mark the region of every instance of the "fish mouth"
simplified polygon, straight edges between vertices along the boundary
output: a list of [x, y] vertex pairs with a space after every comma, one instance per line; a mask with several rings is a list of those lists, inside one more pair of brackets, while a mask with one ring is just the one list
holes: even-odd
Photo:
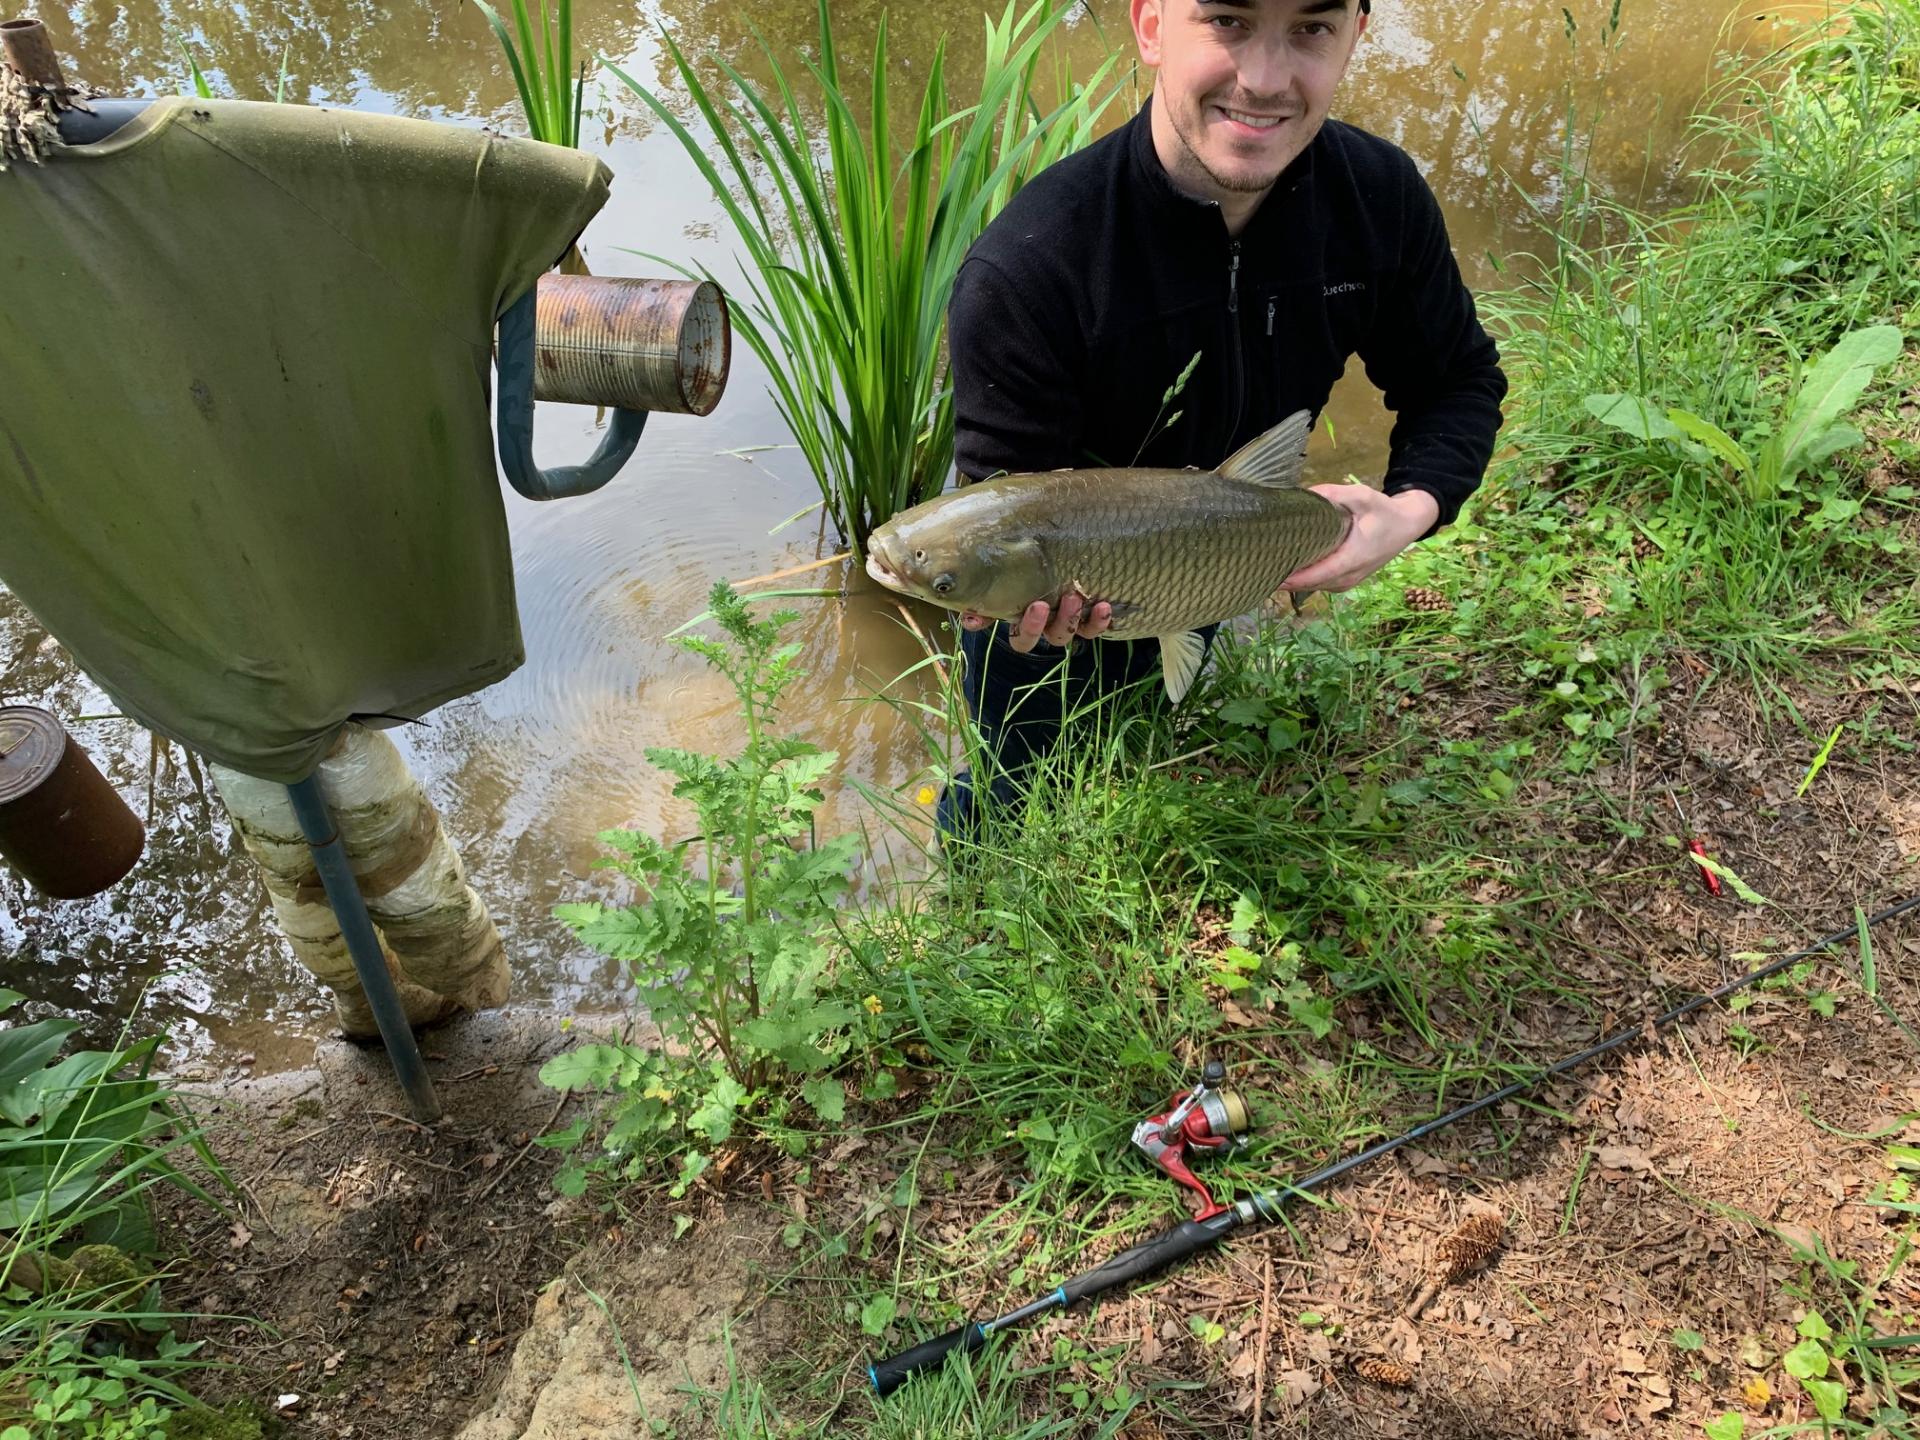
[[888, 589], [904, 593], [912, 593], [909, 579], [889, 562], [884, 546], [870, 546], [865, 563], [866, 571], [870, 578]]

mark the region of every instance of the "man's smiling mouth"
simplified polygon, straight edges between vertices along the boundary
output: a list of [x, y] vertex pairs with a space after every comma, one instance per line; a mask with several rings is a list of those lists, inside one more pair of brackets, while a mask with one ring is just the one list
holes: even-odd
[[1292, 116], [1262, 114], [1218, 106], [1218, 111], [1230, 120], [1253, 129], [1266, 130], [1275, 128]]

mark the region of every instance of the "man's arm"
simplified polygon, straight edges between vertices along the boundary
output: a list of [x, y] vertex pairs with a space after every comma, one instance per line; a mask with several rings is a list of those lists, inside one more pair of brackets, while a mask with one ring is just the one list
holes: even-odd
[[1408, 160], [1404, 179], [1403, 250], [1397, 285], [1384, 299], [1378, 324], [1359, 350], [1367, 373], [1396, 417], [1390, 435], [1390, 461], [1381, 488], [1388, 497], [1416, 489], [1433, 496], [1437, 512], [1429, 532], [1453, 521], [1467, 498], [1478, 488], [1494, 449], [1501, 422], [1501, 405], [1508, 388], [1495, 343], [1481, 325], [1453, 253], [1441, 208], [1425, 180]]
[[[1064, 468], [1074, 464], [1082, 421], [1081, 383], [1085, 362], [1076, 326], [1044, 322], [1011, 278], [992, 261], [970, 256], [959, 270], [949, 307], [948, 340], [955, 409], [955, 462], [960, 474], [975, 481], [1001, 473], [1026, 473]], [[1085, 611], [1081, 596], [1067, 595], [1055, 615], [1044, 599], [1031, 605], [1008, 639], [1017, 650], [1029, 651], [1043, 634], [1055, 645], [1066, 645], [1074, 635], [1097, 636], [1110, 622], [1110, 608], [1104, 601]], [[966, 613], [961, 622], [969, 629], [980, 630], [992, 623], [988, 618]]]
[[1348, 538], [1334, 552], [1289, 576], [1282, 584], [1293, 591], [1344, 590], [1359, 584], [1407, 547], [1452, 522], [1480, 482], [1497, 438], [1507, 384], [1494, 343], [1482, 328], [1452, 252], [1440, 206], [1424, 180], [1408, 161], [1403, 183], [1402, 260], [1394, 286], [1382, 299], [1381, 318], [1359, 351], [1367, 373], [1396, 417], [1389, 437], [1389, 465], [1379, 490], [1359, 485], [1321, 485], [1312, 488], [1353, 516]]

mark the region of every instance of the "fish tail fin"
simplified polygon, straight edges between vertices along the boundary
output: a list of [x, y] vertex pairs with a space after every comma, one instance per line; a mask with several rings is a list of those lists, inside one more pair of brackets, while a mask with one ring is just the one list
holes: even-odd
[[1311, 411], [1301, 409], [1240, 448], [1219, 467], [1217, 473], [1224, 478], [1277, 488], [1290, 488], [1299, 486], [1312, 419]]

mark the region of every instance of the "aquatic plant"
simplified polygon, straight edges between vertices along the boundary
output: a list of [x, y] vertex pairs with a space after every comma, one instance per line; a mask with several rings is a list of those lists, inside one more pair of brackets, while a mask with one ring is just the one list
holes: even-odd
[[474, 0], [496, 35], [509, 63], [530, 134], [534, 140], [577, 149], [586, 73], [584, 61], [576, 68], [573, 59], [573, 25], [571, 0], [558, 0], [557, 14], [549, 12], [546, 0], [539, 0], [540, 15], [537, 38], [526, 0], [512, 0], [513, 32], [489, 0]]
[[[742, 263], [752, 300], [729, 299], [733, 321], [770, 372], [778, 408], [805, 456], [840, 535], [859, 552], [874, 525], [943, 489], [951, 468], [954, 422], [943, 354], [946, 311], [957, 271], [971, 243], [1032, 173], [1086, 142], [1117, 91], [1118, 56], [1110, 52], [1083, 84], [1058, 76], [1064, 99], [1043, 113], [1035, 94], [1042, 46], [1072, 7], [1049, 9], [1046, 0], [987, 19], [985, 65], [977, 101], [959, 106], [948, 94], [944, 40], [931, 59], [913, 131], [902, 146], [893, 132], [887, 23], [881, 17], [864, 105], [843, 84], [827, 3], [820, 1], [818, 58], [798, 61], [817, 87], [825, 113], [824, 163], [790, 77], [796, 61], [779, 56], [755, 30], [778, 92], [770, 97], [722, 58], [715, 60], [739, 96], [726, 99], [706, 84], [669, 34], [662, 39], [710, 134], [697, 136], [662, 99], [603, 56], [602, 65], [638, 96], [679, 140], [724, 209], [747, 253]], [[665, 260], [682, 274], [720, 278]]]

